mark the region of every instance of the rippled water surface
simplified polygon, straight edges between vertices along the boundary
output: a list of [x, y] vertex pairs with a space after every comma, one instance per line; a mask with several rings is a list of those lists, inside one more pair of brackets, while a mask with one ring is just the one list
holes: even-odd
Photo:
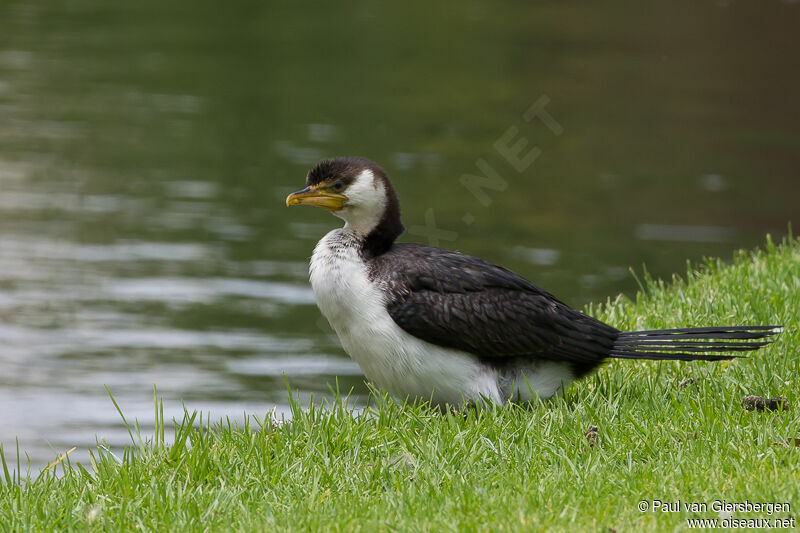
[[[336, 379], [359, 403], [367, 392], [357, 366], [346, 357], [316, 308], [307, 280], [307, 260], [316, 241], [339, 221], [321, 211], [284, 208], [285, 194], [302, 186], [307, 169], [322, 156], [365, 155], [383, 164], [397, 185], [409, 231], [403, 239], [436, 243], [502, 263], [578, 306], [637, 288], [630, 267], [665, 276], [684, 271], [686, 261], [760, 244], [766, 231], [780, 235], [799, 214], [800, 171], [800, 5], [794, 2], [688, 1], [643, 5], [566, 2], [539, 4], [479, 1], [444, 5], [414, 2], [383, 6], [351, 1], [320, 5], [237, 0], [228, 3], [5, 0], [0, 7], [0, 441], [13, 458], [15, 437], [36, 467], [75, 445], [79, 461], [98, 437], [120, 446], [128, 437], [104, 387], [109, 387], [129, 419], [151, 422], [153, 385], [164, 398], [168, 416], [182, 413], [181, 403], [219, 418], [287, 410], [285, 377], [302, 398], [327, 396]], [[498, 186], [473, 194], [460, 178], [489, 166], [499, 175]], [[539, 152], [535, 160], [514, 164], [502, 153], [521, 139]]]

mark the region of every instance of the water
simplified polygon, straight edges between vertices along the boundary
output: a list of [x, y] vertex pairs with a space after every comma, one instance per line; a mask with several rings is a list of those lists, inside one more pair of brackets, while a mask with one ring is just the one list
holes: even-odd
[[[306, 170], [322, 156], [365, 155], [383, 164], [397, 185], [409, 231], [403, 239], [433, 242], [502, 263], [578, 306], [637, 288], [629, 267], [664, 276], [685, 271], [685, 261], [759, 245], [765, 233], [784, 234], [789, 221], [798, 222], [800, 135], [799, 5], [794, 2], [688, 1], [655, 5], [556, 3], [540, 6], [482, 1], [433, 6], [416, 1], [384, 6], [352, 1], [312, 7], [256, 1], [111, 3], [99, 1], [5, 0], [0, 7], [0, 439], [13, 461], [15, 437], [36, 467], [75, 445], [79, 461], [97, 437], [119, 447], [128, 437], [103, 386], [108, 386], [129, 418], [151, 423], [153, 384], [164, 398], [168, 417], [182, 414], [181, 403], [219, 418], [287, 411], [284, 375], [303, 400], [326, 397], [335, 379], [360, 402], [367, 392], [357, 366], [346, 358], [313, 304], [305, 268], [314, 243], [339, 221], [322, 211], [284, 208], [285, 194], [302, 187]], [[459, 179], [488, 165], [499, 174], [499, 187], [474, 194]], [[512, 165], [501, 151], [521, 138], [541, 152], [532, 163]], [[525, 112], [538, 103], [548, 116]]]

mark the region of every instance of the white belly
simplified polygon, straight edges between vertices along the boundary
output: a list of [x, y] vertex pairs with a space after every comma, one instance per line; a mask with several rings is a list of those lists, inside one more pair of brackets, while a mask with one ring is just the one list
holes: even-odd
[[358, 253], [357, 247], [348, 245], [350, 237], [343, 230], [334, 230], [318, 243], [311, 260], [310, 273], [311, 284], [319, 307], [337, 333], [345, 351], [358, 363], [366, 377], [399, 398], [418, 397], [440, 404], [446, 403], [458, 405], [465, 401], [476, 402], [482, 395], [497, 402], [501, 401], [494, 372], [470, 354], [433, 345], [410, 335], [399, 327], [387, 312], [382, 291], [369, 280], [365, 266]]
[[359, 365], [366, 377], [398, 398], [414, 397], [429, 400], [435, 404], [461, 405], [465, 402], [478, 403], [484, 398], [500, 404], [511, 396], [524, 401], [536, 396], [548, 398], [572, 378], [562, 365], [554, 363], [537, 364], [523, 371], [526, 376], [499, 375], [493, 367], [482, 363], [475, 355], [434, 345], [412, 336], [397, 325], [386, 310], [383, 292], [370, 279], [351, 234], [340, 229], [329, 233], [316, 246], [310, 265], [310, 279], [318, 306], [336, 332], [345, 350]]

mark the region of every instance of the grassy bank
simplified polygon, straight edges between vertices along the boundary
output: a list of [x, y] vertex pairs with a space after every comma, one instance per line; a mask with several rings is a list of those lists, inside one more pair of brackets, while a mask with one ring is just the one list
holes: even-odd
[[[719, 518], [711, 506], [714, 500], [790, 503], [792, 512], [733, 513], [734, 517], [786, 518], [800, 510], [800, 450], [790, 438], [800, 437], [800, 370], [800, 244], [795, 242], [735, 256], [732, 266], [712, 261], [667, 284], [644, 280], [644, 290], [632, 301], [622, 297], [589, 311], [623, 330], [725, 324], [784, 324], [787, 330], [773, 345], [744, 359], [720, 363], [695, 363], [614, 361], [591, 377], [574, 385], [563, 398], [526, 408], [510, 406], [464, 416], [435, 414], [420, 406], [399, 406], [378, 397], [371, 413], [354, 415], [341, 403], [322, 407], [296, 406], [292, 424], [278, 425], [268, 417], [254, 418], [246, 428], [200, 424], [189, 415], [175, 425], [175, 444], [163, 438], [174, 426], [157, 415], [158, 434], [143, 444], [132, 427], [132, 446], [121, 458], [96, 450], [92, 465], [71, 465], [67, 459], [35, 479], [17, 479], [13, 465], [2, 464], [0, 494], [0, 530], [275, 530], [511, 530], [549, 528], [560, 530], [685, 529], [687, 518]], [[740, 400], [748, 394], [788, 397], [789, 408], [763, 412], [743, 410]], [[708, 504], [707, 511], [640, 512], [641, 500]], [[591, 425], [598, 431], [585, 436]]]

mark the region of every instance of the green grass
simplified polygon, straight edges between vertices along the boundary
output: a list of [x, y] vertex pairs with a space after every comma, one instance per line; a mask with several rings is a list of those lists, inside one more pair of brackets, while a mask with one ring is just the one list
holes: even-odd
[[[324, 406], [293, 406], [293, 422], [283, 425], [255, 416], [243, 427], [202, 422], [192, 413], [174, 424], [174, 444], [164, 437], [173, 425], [165, 422], [156, 402], [156, 437], [144, 442], [132, 426], [132, 445], [121, 458], [97, 449], [90, 465], [72, 465], [67, 458], [35, 479], [20, 479], [4, 458], [0, 476], [0, 528], [7, 530], [237, 530], [241, 531], [306, 530], [593, 530], [686, 529], [686, 517], [717, 518], [717, 512], [693, 513], [639, 512], [640, 500], [696, 502], [789, 502], [792, 516], [800, 506], [800, 447], [781, 445], [798, 434], [798, 365], [800, 361], [800, 241], [775, 246], [768, 241], [765, 250], [736, 254], [732, 265], [712, 260], [667, 284], [647, 279], [634, 301], [621, 297], [589, 311], [623, 329], [732, 324], [785, 324], [786, 330], [774, 344], [744, 359], [720, 363], [694, 363], [613, 361], [591, 377], [573, 385], [563, 398], [527, 407], [509, 406], [461, 415], [439, 415], [421, 406], [399, 406], [378, 395], [369, 414], [353, 415], [343, 400]], [[778, 412], [747, 412], [740, 405], [747, 394], [788, 397], [789, 407]], [[591, 425], [599, 426], [599, 441], [592, 447], [584, 435]], [[767, 516], [763, 512], [733, 516]]]

